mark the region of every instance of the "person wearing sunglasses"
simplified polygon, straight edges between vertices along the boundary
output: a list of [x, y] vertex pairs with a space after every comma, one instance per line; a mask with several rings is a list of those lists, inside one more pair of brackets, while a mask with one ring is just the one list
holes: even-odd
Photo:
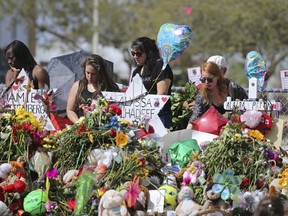
[[32, 84], [34, 89], [49, 89], [50, 84], [50, 80], [48, 72], [42, 66], [37, 63], [28, 48], [23, 42], [18, 40], [14, 40], [6, 47], [5, 51], [5, 55], [8, 61], [10, 67], [10, 71], [9, 69], [6, 74], [5, 83], [8, 88], [12, 86], [21, 69], [25, 70]]
[[188, 122], [187, 129], [192, 129], [193, 125], [192, 122], [199, 118], [212, 106], [213, 106], [217, 109], [219, 113], [225, 114], [224, 103], [229, 95], [233, 101], [237, 99], [241, 100], [249, 98], [246, 91], [239, 85], [232, 81], [224, 77], [220, 70], [219, 66], [215, 62], [210, 61], [203, 64], [201, 68], [201, 76], [200, 80], [202, 84], [201, 88], [200, 88], [195, 100], [195, 105], [193, 109], [193, 113]]
[[[132, 79], [137, 74], [139, 74], [145, 87], [149, 94], [166, 95], [171, 95], [171, 89], [173, 81], [173, 74], [171, 69], [168, 64], [162, 72], [163, 61], [161, 58], [159, 50], [156, 44], [155, 40], [151, 39], [147, 37], [139, 37], [131, 43], [131, 54], [135, 61], [136, 65], [136, 69], [132, 73]], [[172, 118], [171, 103], [170, 98], [166, 103], [162, 109], [158, 114], [164, 126], [169, 129], [172, 123]]]

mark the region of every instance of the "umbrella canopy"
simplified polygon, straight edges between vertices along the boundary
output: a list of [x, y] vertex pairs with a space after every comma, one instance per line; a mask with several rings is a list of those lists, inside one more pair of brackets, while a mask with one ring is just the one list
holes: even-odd
[[[66, 112], [66, 107], [67, 101], [71, 87], [72, 87], [73, 83], [80, 79], [83, 75], [83, 71], [81, 67], [87, 56], [91, 55], [91, 53], [82, 50], [77, 52], [76, 52], [56, 57], [52, 58], [48, 64], [46, 68], [50, 77], [50, 89], [57, 89], [55, 96], [55, 102], [57, 106], [56, 113], [60, 114]], [[113, 74], [113, 63], [105, 59], [107, 65], [110, 72], [111, 78]]]

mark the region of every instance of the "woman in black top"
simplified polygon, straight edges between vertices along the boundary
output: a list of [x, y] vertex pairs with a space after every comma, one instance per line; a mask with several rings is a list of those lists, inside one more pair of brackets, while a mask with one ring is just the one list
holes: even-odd
[[232, 81], [224, 77], [220, 70], [219, 66], [213, 62], [207, 62], [202, 65], [201, 70], [201, 79], [200, 79], [203, 84], [201, 87], [199, 92], [196, 97], [195, 101], [195, 105], [193, 109], [193, 113], [188, 122], [187, 129], [192, 129], [192, 122], [199, 118], [212, 106], [213, 106], [217, 109], [219, 113], [223, 114], [227, 111], [224, 108], [224, 103], [229, 95], [233, 101], [237, 99], [242, 100], [248, 98], [246, 91], [239, 85]]
[[79, 107], [79, 105], [87, 103], [87, 100], [95, 98], [99, 95], [101, 95], [101, 91], [119, 91], [119, 87], [112, 79], [109, 75], [108, 68], [104, 60], [101, 56], [97, 55], [92, 55], [87, 57], [83, 64], [83, 68], [84, 76], [80, 80], [75, 82], [71, 88], [68, 99], [66, 109], [67, 117], [74, 123], [78, 122], [79, 117], [83, 115], [82, 111]]
[[[162, 70], [163, 62], [160, 55], [159, 50], [154, 40], [147, 37], [140, 37], [133, 41], [131, 45], [131, 53], [137, 65], [136, 69], [133, 71], [132, 78], [138, 73], [142, 79], [144, 85], [149, 94], [166, 95], [171, 95], [171, 89], [173, 81], [173, 74], [171, 69], [168, 64], [164, 70]], [[172, 121], [171, 101], [169, 99], [161, 110], [158, 115], [166, 128], [170, 128]]]

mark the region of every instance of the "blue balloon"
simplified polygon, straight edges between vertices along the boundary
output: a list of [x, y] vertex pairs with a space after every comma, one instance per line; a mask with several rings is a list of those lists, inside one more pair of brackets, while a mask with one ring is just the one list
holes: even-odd
[[266, 65], [264, 60], [261, 55], [261, 54], [256, 51], [251, 51], [246, 55], [245, 64], [245, 69], [248, 80], [251, 78], [257, 78], [258, 86], [258, 90], [259, 92], [263, 92], [266, 87], [267, 83], [266, 77], [267, 73]]
[[177, 25], [169, 23], [168, 23], [161, 25], [157, 38], [157, 44], [160, 51], [160, 53], [164, 63], [162, 69], [163, 70], [165, 69], [168, 63], [172, 61], [181, 56], [182, 56], [183, 52], [187, 49], [189, 45], [192, 41], [192, 31], [188, 26], [184, 25]]

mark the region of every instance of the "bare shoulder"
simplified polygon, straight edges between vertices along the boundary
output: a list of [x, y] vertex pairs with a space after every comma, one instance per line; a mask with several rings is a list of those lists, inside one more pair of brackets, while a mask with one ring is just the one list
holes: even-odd
[[77, 91], [79, 86], [79, 80], [77, 81], [72, 85], [71, 90], [72, 91]]
[[34, 67], [33, 72], [35, 75], [38, 74], [48, 73], [44, 67], [38, 64]]

